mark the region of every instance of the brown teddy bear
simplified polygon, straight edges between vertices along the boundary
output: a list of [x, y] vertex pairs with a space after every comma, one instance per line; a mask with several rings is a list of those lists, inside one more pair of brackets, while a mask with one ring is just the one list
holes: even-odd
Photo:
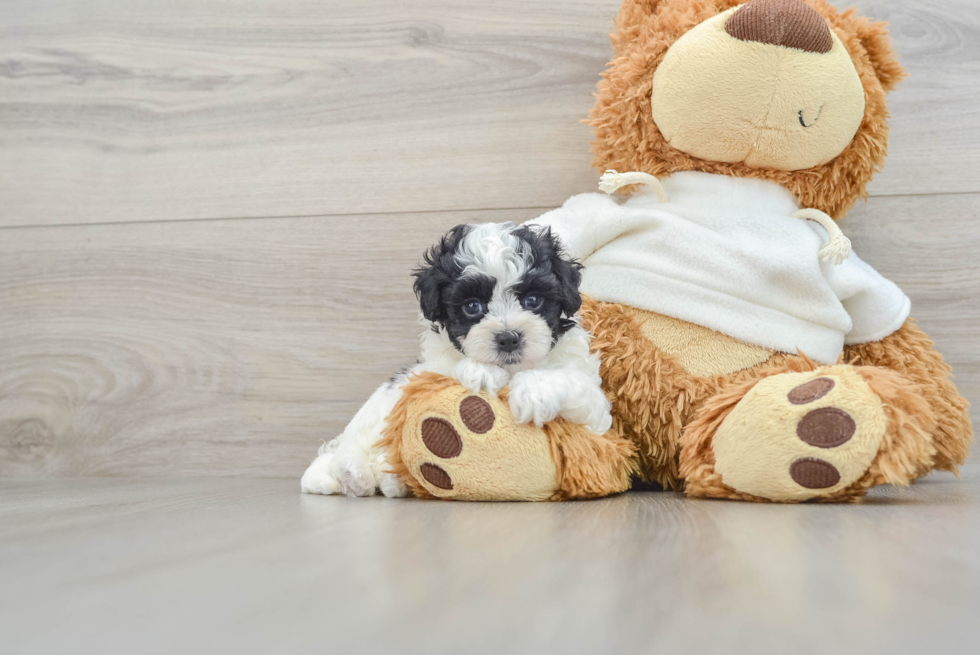
[[[950, 380], [950, 369], [909, 315], [909, 298], [856, 256], [836, 224], [860, 196], [886, 156], [888, 135], [886, 95], [904, 76], [883, 25], [813, 0], [624, 0], [612, 39], [615, 56], [599, 87], [592, 118], [596, 167], [604, 171], [603, 191], [633, 190], [623, 203], [605, 194], [582, 194], [534, 222], [555, 230], [570, 253], [585, 263], [581, 319], [601, 357], [604, 388], [613, 405], [614, 429], [601, 437], [557, 418], [541, 428], [513, 423], [505, 397], [473, 396], [453, 380], [428, 374], [411, 381], [389, 420], [384, 442], [392, 467], [419, 496], [477, 500], [582, 498], [624, 491], [637, 479], [698, 496], [781, 502], [854, 500], [879, 483], [906, 484], [934, 469], [955, 471], [967, 456], [973, 433], [966, 403]], [[435, 454], [432, 443], [457, 443], [450, 458]]]

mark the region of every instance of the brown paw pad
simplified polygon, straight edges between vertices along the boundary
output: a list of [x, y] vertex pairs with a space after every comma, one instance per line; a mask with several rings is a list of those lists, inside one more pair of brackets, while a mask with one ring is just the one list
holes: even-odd
[[825, 396], [834, 388], [835, 384], [834, 380], [827, 378], [817, 378], [794, 388], [787, 395], [789, 401], [796, 406], [813, 402]]
[[802, 418], [797, 426], [797, 434], [800, 439], [811, 446], [822, 448], [833, 448], [848, 442], [856, 431], [856, 425], [854, 419], [845, 411], [832, 407], [824, 407], [810, 412]]
[[837, 469], [831, 463], [815, 458], [802, 458], [793, 462], [790, 467], [790, 475], [795, 482], [801, 486], [810, 489], [822, 489], [832, 487], [840, 481], [841, 477]]
[[469, 396], [461, 401], [459, 408], [460, 417], [465, 426], [471, 431], [477, 434], [484, 434], [493, 428], [495, 420], [495, 416], [491, 405], [485, 400], [477, 396]]
[[453, 483], [448, 473], [438, 466], [428, 463], [423, 463], [420, 468], [420, 472], [424, 479], [432, 485], [440, 489], [449, 490], [453, 490]]
[[453, 426], [445, 419], [429, 417], [424, 420], [421, 427], [422, 440], [427, 449], [438, 457], [445, 459], [454, 458], [461, 454], [463, 447], [462, 439]]

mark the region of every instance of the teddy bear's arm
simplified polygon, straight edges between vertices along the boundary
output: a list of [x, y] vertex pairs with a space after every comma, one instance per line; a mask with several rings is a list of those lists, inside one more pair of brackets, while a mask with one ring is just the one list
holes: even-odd
[[909, 318], [900, 329], [879, 341], [845, 346], [844, 363], [884, 367], [902, 373], [918, 385], [922, 394], [934, 410], [936, 418], [936, 424], [932, 435], [937, 454], [933, 464], [934, 469], [954, 471], [967, 459], [973, 432], [967, 402], [959, 393], [951, 377], [951, 368], [935, 348], [931, 339]]
[[527, 223], [527, 225], [549, 228], [558, 236], [563, 248], [568, 255], [582, 262], [600, 248], [627, 232], [649, 223], [649, 219], [641, 212], [631, 212], [621, 207], [609, 195], [598, 193], [586, 193], [574, 196], [568, 200], [560, 208], [550, 211]]
[[900, 329], [909, 315], [911, 302], [904, 292], [893, 282], [883, 276], [853, 252], [839, 265], [825, 262], [821, 264], [822, 273], [852, 321], [852, 326], [845, 336], [845, 344], [861, 344], [880, 340]]

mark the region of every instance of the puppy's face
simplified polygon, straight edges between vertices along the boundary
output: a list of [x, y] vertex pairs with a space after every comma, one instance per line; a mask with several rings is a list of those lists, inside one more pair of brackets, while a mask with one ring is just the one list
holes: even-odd
[[564, 256], [557, 240], [549, 231], [505, 224], [458, 225], [425, 254], [423, 265], [415, 271], [415, 289], [424, 316], [438, 331], [444, 331], [453, 345], [468, 357], [480, 363], [511, 368], [531, 368], [547, 355], [559, 337], [574, 325], [572, 318], [582, 303], [578, 289], [581, 280], [580, 265]]

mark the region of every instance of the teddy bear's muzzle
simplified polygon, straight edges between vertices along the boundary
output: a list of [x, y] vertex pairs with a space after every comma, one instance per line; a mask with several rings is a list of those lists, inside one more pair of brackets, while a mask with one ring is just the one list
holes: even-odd
[[798, 171], [827, 163], [843, 152], [859, 129], [866, 109], [864, 88], [849, 52], [819, 12], [801, 0], [754, 0], [705, 20], [684, 34], [668, 48], [654, 74], [651, 96], [651, 114], [658, 130], [672, 148], [702, 160], [745, 164], [752, 168]]

